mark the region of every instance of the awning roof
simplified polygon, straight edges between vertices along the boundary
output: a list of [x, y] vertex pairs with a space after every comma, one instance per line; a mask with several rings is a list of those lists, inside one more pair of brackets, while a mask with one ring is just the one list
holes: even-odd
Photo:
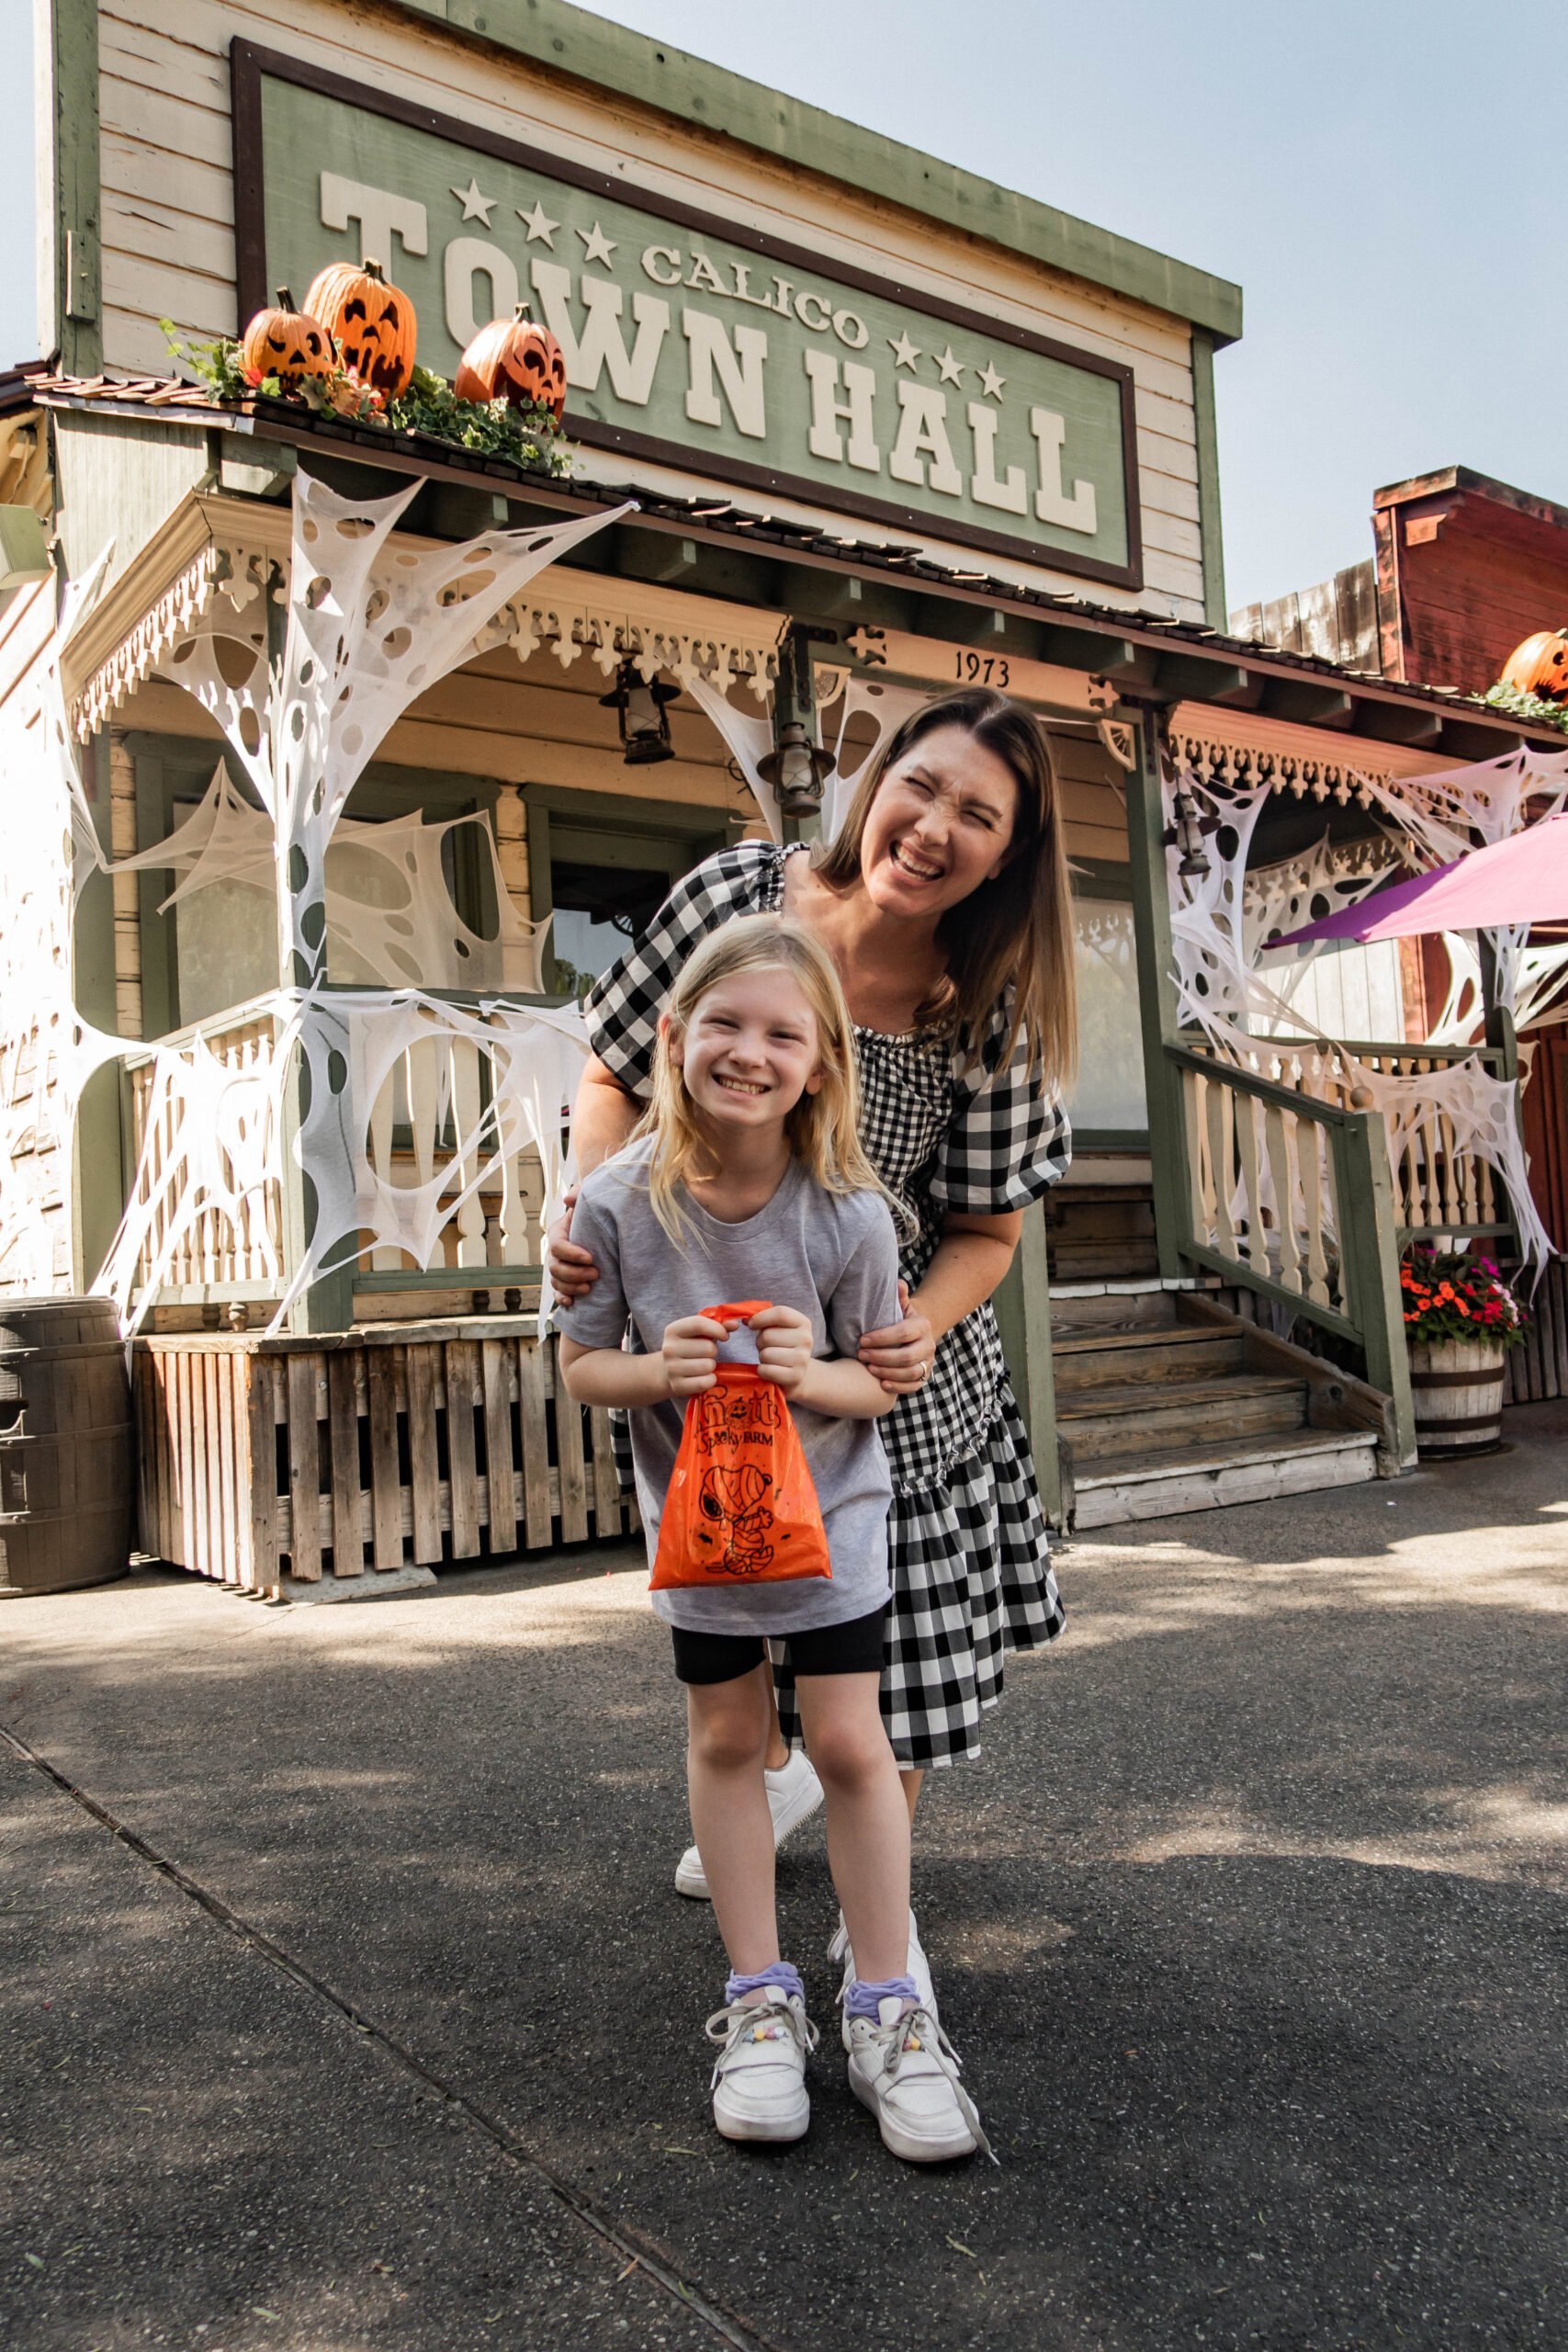
[[235, 408], [213, 405], [203, 389], [165, 379], [80, 379], [27, 369], [0, 381], [0, 410], [23, 403], [162, 421], [370, 463], [382, 469], [493, 489], [543, 506], [568, 509], [637, 503], [637, 526], [712, 543], [746, 544], [790, 566], [852, 575], [940, 600], [949, 618], [924, 607], [929, 633], [962, 636], [962, 605], [1001, 610], [1041, 624], [1043, 639], [1036, 659], [1104, 676], [1125, 701], [1198, 702], [1469, 761], [1505, 754], [1527, 741], [1561, 749], [1562, 737], [1471, 702], [1454, 689], [1410, 684], [1346, 668], [1325, 658], [1236, 639], [1201, 624], [1098, 603], [1077, 594], [1022, 585], [964, 560], [944, 561], [914, 548], [843, 535], [719, 494], [686, 496], [659, 488], [550, 476], [443, 441], [316, 415], [296, 404], [255, 400]]

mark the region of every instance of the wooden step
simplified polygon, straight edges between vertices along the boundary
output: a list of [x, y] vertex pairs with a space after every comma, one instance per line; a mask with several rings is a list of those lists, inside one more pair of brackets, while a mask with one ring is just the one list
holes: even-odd
[[1238, 1441], [1302, 1428], [1306, 1417], [1306, 1381], [1285, 1375], [1235, 1374], [1231, 1376], [1154, 1384], [1139, 1381], [1087, 1389], [1057, 1399], [1057, 1419], [1063, 1433], [1070, 1442], [1076, 1464], [1154, 1448]]
[[1362, 1483], [1376, 1476], [1375, 1438], [1370, 1430], [1303, 1430], [1240, 1443], [1224, 1442], [1146, 1449], [1095, 1466], [1086, 1465], [1076, 1480], [1075, 1528], [1080, 1531]]
[[1244, 1329], [1177, 1325], [1173, 1327], [1119, 1330], [1113, 1328], [1056, 1340], [1053, 1349], [1056, 1390], [1059, 1400], [1086, 1388], [1145, 1382], [1157, 1388], [1170, 1382], [1209, 1378], [1246, 1369], [1247, 1340]]
[[1051, 1289], [1051, 1320], [1054, 1340], [1089, 1333], [1106, 1329], [1171, 1329], [1179, 1319], [1175, 1294], [1154, 1278], [1109, 1285], [1102, 1281], [1077, 1284], [1053, 1283]]
[[1134, 1278], [1156, 1272], [1158, 1265], [1157, 1245], [1152, 1236], [1145, 1239], [1134, 1238], [1116, 1241], [1051, 1242], [1046, 1255], [1050, 1279], [1064, 1282]]

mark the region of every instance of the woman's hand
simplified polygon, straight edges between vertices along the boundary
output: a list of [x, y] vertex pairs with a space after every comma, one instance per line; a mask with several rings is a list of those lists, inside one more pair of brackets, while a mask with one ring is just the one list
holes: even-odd
[[879, 1380], [884, 1390], [892, 1395], [912, 1393], [922, 1387], [929, 1379], [936, 1351], [936, 1335], [929, 1317], [918, 1310], [910, 1313], [908, 1285], [901, 1279], [897, 1285], [900, 1308], [904, 1309], [904, 1319], [897, 1325], [863, 1334], [858, 1351], [859, 1361]]
[[566, 1195], [562, 1215], [546, 1230], [547, 1263], [552, 1288], [563, 1302], [570, 1305], [587, 1295], [600, 1272], [589, 1252], [570, 1242], [571, 1219], [577, 1195], [575, 1185]]
[[717, 1347], [728, 1335], [725, 1326], [702, 1316], [693, 1316], [671, 1322], [664, 1332], [660, 1353], [671, 1399], [682, 1400], [702, 1394], [716, 1385]]
[[772, 1305], [750, 1319], [748, 1327], [757, 1339], [760, 1371], [787, 1396], [798, 1390], [813, 1360], [814, 1329], [808, 1317], [784, 1306]]

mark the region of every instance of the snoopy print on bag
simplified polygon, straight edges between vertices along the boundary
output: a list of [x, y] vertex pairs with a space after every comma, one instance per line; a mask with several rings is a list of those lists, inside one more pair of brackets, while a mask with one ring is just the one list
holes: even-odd
[[[777, 1387], [751, 1364], [719, 1363], [713, 1386], [691, 1398], [661, 1522], [651, 1588], [831, 1576], [818, 1498], [794, 1419]], [[765, 1308], [766, 1301], [703, 1310], [730, 1329]]]

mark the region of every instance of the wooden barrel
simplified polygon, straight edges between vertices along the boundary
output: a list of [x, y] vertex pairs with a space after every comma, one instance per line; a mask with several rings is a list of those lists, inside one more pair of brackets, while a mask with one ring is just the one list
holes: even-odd
[[127, 1572], [131, 1544], [133, 1458], [130, 1400], [125, 1353], [112, 1302], [96, 1297], [0, 1299], [0, 1599], [61, 1591], [109, 1581]]
[[1410, 1349], [1411, 1380], [1418, 1453], [1434, 1455], [1461, 1454], [1494, 1446], [1500, 1442], [1505, 1365], [1500, 1351], [1487, 1342], [1449, 1341]]

